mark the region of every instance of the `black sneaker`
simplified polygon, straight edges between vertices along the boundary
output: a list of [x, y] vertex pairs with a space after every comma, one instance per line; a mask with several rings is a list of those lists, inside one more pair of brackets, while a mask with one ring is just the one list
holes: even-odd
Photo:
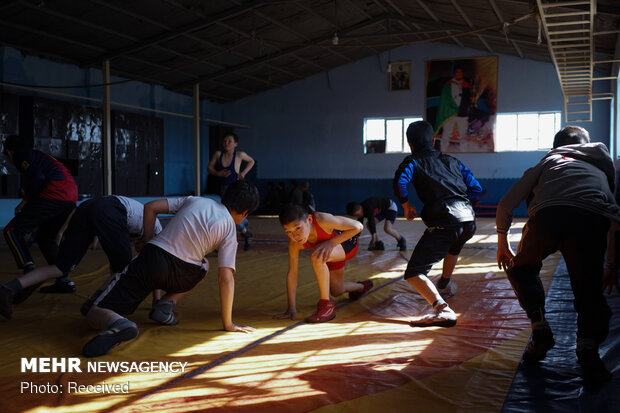
[[69, 280], [57, 280], [54, 284], [41, 288], [40, 291], [42, 293], [52, 293], [59, 294], [68, 293], [72, 293], [76, 291], [75, 283]]
[[398, 246], [400, 251], [406, 251], [407, 249], [406, 239], [402, 236], [400, 236], [402, 237], [398, 240], [397, 245]]
[[149, 314], [149, 318], [161, 324], [166, 325], [174, 325], [178, 324], [178, 320], [174, 314], [174, 309], [175, 303], [171, 301], [167, 301], [163, 302], [160, 300], [156, 300], [153, 304], [152, 308]]
[[555, 343], [552, 332], [547, 322], [543, 321], [539, 325], [534, 327], [531, 338], [523, 355], [523, 360], [528, 363], [535, 363], [544, 359], [549, 350], [554, 347]]
[[602, 383], [611, 380], [613, 376], [606, 367], [600, 357], [597, 350], [593, 349], [577, 351], [577, 357], [582, 370], [582, 374], [584, 381], [591, 383]]
[[385, 249], [385, 247], [382, 241], [376, 241], [371, 247], [369, 244], [368, 250], [371, 251], [384, 251]]
[[40, 282], [28, 287], [23, 288], [14, 295], [13, 300], [13, 304], [19, 304], [23, 302], [32, 295], [32, 293], [38, 289], [43, 283], [44, 282]]
[[106, 354], [114, 347], [121, 343], [121, 342], [130, 340], [138, 336], [138, 329], [136, 324], [127, 319], [123, 318], [118, 320], [110, 326], [108, 330], [96, 336], [83, 346], [82, 352], [84, 356], [89, 358], [96, 357]]
[[12, 310], [13, 294], [11, 290], [2, 285], [0, 288], [0, 314], [4, 317], [9, 320], [12, 318]]

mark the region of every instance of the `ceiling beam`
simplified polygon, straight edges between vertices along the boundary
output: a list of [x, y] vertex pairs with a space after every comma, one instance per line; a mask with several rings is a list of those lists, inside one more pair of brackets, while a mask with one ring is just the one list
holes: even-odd
[[[46, 38], [50, 38], [68, 44], [72, 44], [99, 52], [104, 52], [107, 50], [97, 46], [72, 39], [29, 27], [6, 21], [0, 20], [0, 24], [6, 27], [10, 27], [27, 32], [39, 35]], [[155, 83], [170, 88], [170, 84], [157, 79], [157, 73], [145, 76], [141, 76], [134, 73], [121, 72], [114, 67], [113, 71], [115, 75], [121, 75], [131, 80], [137, 80], [144, 81], [148, 83]], [[123, 56], [124, 58], [135, 61], [144, 65], [157, 67], [165, 71], [174, 70], [184, 75], [196, 80], [200, 77], [192, 73], [182, 71], [159, 63], [146, 60], [132, 56]], [[226, 87], [239, 89], [238, 87], [214, 80], [205, 79], [221, 86]]]
[[[277, 20], [260, 11], [255, 9], [251, 12], [264, 19], [286, 31], [306, 41], [311, 40], [306, 35]], [[332, 48], [328, 50], [333, 54], [339, 56], [343, 58], [348, 62], [352, 62], [353, 60], [339, 52], [333, 50]], [[235, 3], [239, 3], [236, 0]]]
[[[418, 5], [437, 23], [441, 23], [440, 19], [436, 16], [432, 10], [421, 0], [416, 0]], [[452, 39], [459, 47], [464, 48], [464, 46], [457, 37]]]
[[[97, 0], [89, 0], [90, 2], [98, 5], [146, 22], [165, 30], [172, 31], [174, 30], [172, 28], [164, 24], [134, 13], [120, 7], [112, 5], [105, 1]], [[159, 45], [155, 46], [171, 53], [176, 54], [189, 60], [214, 67], [220, 71], [226, 67], [208, 60], [200, 59], [193, 56], [177, 52], [172, 49]], [[206, 45], [220, 51], [224, 50], [225, 48], [189, 33], [181, 35], [192, 40]], [[256, 81], [267, 84], [271, 84], [269, 82], [258, 77], [247, 74], [242, 75]], [[244, 54], [238, 53], [233, 50], [231, 52], [247, 60], [252, 60], [254, 59]], [[132, 38], [134, 42], [139, 39]], [[185, 11], [188, 11], [184, 8]]]
[[[307, 45], [293, 46], [265, 56], [252, 62], [240, 64], [210, 75], [203, 79], [211, 78], [215, 78], [229, 74], [259, 64], [294, 53], [311, 45], [331, 40], [331, 36], [321, 36], [310, 41]], [[371, 19], [365, 21], [349, 27], [342, 30], [342, 34], [345, 35], [352, 32], [379, 24], [385, 20], [385, 16], [378, 16], [378, 17]], [[175, 85], [178, 87], [182, 87], [188, 84], [186, 83]]]
[[[501, 12], [498, 7], [495, 1], [496, 0], [488, 0], [488, 1], [492, 8], [499, 22], [499, 23], [504, 24], [505, 21], [502, 16]], [[510, 40], [510, 42], [520, 58], [524, 59], [524, 56], [521, 50], [518, 46], [516, 42], [514, 40]], [[505, 30], [508, 31], [507, 27]]]
[[[383, 10], [383, 12], [388, 14], [391, 13], [387, 6], [383, 5], [379, 0], [373, 0], [373, 1], [379, 8]], [[411, 29], [408, 25], [409, 23], [406, 24], [405, 22], [398, 20], [398, 22], [405, 30], [410, 31]], [[390, 31], [391, 27], [390, 28], [391, 22], [392, 21], [388, 20], [387, 21], [387, 28], [388, 32]], [[396, 8], [395, 7], [396, 12], [403, 16], [404, 16], [404, 14], [400, 9]], [[403, 38], [397, 35], [396, 37], [400, 42], [404, 42]], [[419, 30], [419, 26], [415, 24], [412, 25], [417, 29], [415, 30]], [[357, 7], [357, 5], [354, 6]]]
[[[135, 42], [139, 40], [134, 37], [87, 21], [52, 10], [48, 7], [38, 7], [22, 0], [20, 4], [28, 8], [36, 10], [42, 13], [66, 20], [74, 24], [78, 24], [105, 33], [110, 34], [123, 39]], [[193, 57], [169, 48], [158, 45], [153, 46], [170, 54], [192, 61], [196, 61], [197, 59]], [[128, 58], [136, 60], [136, 58], [132, 56], [125, 56]], [[137, 59], [144, 63], [148, 62], [141, 59]], [[100, 47], [100, 51], [105, 51], [106, 49]], [[182, 73], [189, 75], [186, 71]], [[95, 2], [97, 0], [90, 0]], [[169, 66], [167, 69], [171, 69]]]
[[247, 12], [253, 9], [267, 4], [278, 3], [284, 0], [252, 0], [242, 6], [234, 7], [208, 17], [185, 25], [170, 32], [161, 33], [108, 53], [96, 57], [91, 63], [96, 63], [108, 59], [112, 59], [120, 55], [129, 54], [134, 53], [142, 49], [164, 41], [170, 40], [185, 34], [195, 31], [203, 29], [220, 21], [228, 19]]
[[[297, 2], [297, 6], [301, 8], [307, 12], [329, 24], [336, 33], [339, 33], [342, 29], [337, 22], [332, 21], [331, 19], [324, 16], [315, 10], [309, 7], [302, 2]], [[379, 54], [381, 52], [374, 48], [370, 48], [375, 54]], [[364, 43], [358, 40], [359, 45]]]
[[[407, 15], [391, 0], [383, 0], [384, 2], [393, 8], [396, 12], [402, 16], [403, 16]], [[417, 31], [410, 34], [413, 34], [420, 35], [421, 28], [418, 24], [412, 23], [413, 26], [416, 30]], [[427, 33], [423, 33], [427, 39], [431, 36]], [[411, 29], [410, 28], [405, 25], [406, 30], [407, 29]], [[403, 24], [402, 21], [401, 24]]]
[[[483, 29], [476, 27], [470, 27], [462, 25], [442, 23], [434, 23], [421, 19], [409, 16], [389, 15], [388, 19], [401, 19], [414, 21], [426, 26], [436, 29], [443, 29], [448, 32], [454, 33], [456, 35], [474, 30]], [[547, 46], [544, 42], [539, 45], [536, 40], [526, 36], [509, 33], [508, 38], [521, 43], [527, 43], [538, 46]], [[499, 33], [500, 24], [498, 23], [494, 28], [490, 28], [485, 32], [477, 32], [481, 36], [493, 39], [505, 39], [505, 37], [498, 34], [490, 34], [489, 32], [497, 31]]]
[[[474, 28], [474, 25], [465, 13], [457, 2], [456, 0], [451, 0], [451, 2], [453, 6], [461, 16], [470, 28]], [[477, 35], [478, 38], [490, 53], [495, 53], [492, 49], [488, 44], [483, 37], [478, 34]]]
[[[206, 14], [193, 10], [188, 10], [186, 7], [175, 0], [164, 0], [169, 4], [184, 11], [199, 17], [203, 19], [206, 18]], [[183, 35], [184, 36], [215, 48], [219, 48], [220, 50], [224, 50], [224, 48], [209, 41], [188, 33]], [[273, 65], [265, 64], [267, 68], [286, 74], [296, 79], [300, 79], [301, 76], [282, 68]], [[248, 61], [254, 61], [255, 57], [232, 50], [230, 53], [240, 57]], [[273, 85], [273, 83], [269, 81], [244, 72], [243, 76], [256, 80], [269, 85]], [[233, 27], [220, 21], [215, 24], [228, 30], [233, 30]], [[216, 66], [221, 70], [225, 68], [225, 66], [209, 62]], [[171, 30], [173, 29], [167, 28]], [[102, 0], [95, 0], [100, 1]]]
[[[276, 20], [255, 11], [253, 12], [271, 23], [280, 27], [289, 32], [294, 34], [299, 37], [307, 41], [311, 40], [305, 36], [301, 35], [295, 31], [289, 28]], [[328, 69], [328, 68], [320, 64], [309, 59], [304, 58], [300, 56], [293, 54], [295, 58], [305, 63], [316, 67], [323, 71]], [[346, 59], [349, 61], [351, 59]]]
[[[221, 22], [218, 24], [248, 39], [253, 39], [254, 37], [252, 35], [225, 23]], [[317, 63], [299, 56], [293, 53], [292, 56], [296, 59], [306, 64], [316, 67], [321, 70], [327, 70], [327, 68]], [[282, 51], [282, 49], [275, 46], [266, 42], [262, 42], [262, 44], [266, 44], [275, 49], [274, 53], [278, 53]], [[252, 62], [246, 62], [249, 63], [255, 63], [262, 58], [258, 58], [253, 60]]]
[[51, 33], [47, 32], [28, 26], [24, 26], [20, 24], [15, 23], [0, 19], [0, 24], [5, 27], [9, 27], [15, 29], [20, 30], [28, 34], [35, 34], [47, 38], [60, 41], [64, 43], [71, 44], [78, 46], [98, 52], [105, 52], [106, 49], [87, 43], [81, 41], [68, 38]]
[[[620, 13], [620, 7], [607, 5], [602, 5], [597, 2], [596, 7], [596, 14], [608, 14], [617, 17]], [[524, 6], [531, 7], [533, 1], [529, 0], [501, 0], [504, 2], [519, 4]], [[568, 7], [562, 6], [565, 8], [571, 8], [579, 10], [588, 10], [590, 9], [586, 6], [573, 5]]]

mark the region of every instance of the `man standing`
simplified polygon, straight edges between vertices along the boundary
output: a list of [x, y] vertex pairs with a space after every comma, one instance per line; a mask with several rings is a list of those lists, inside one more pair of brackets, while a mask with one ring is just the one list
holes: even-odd
[[[562, 253], [567, 267], [575, 299], [574, 306], [578, 316], [576, 353], [585, 380], [599, 382], [609, 380], [611, 376], [599, 356], [598, 347], [607, 337], [611, 312], [603, 294], [603, 265], [610, 219], [620, 220], [620, 210], [614, 198], [615, 171], [606, 146], [601, 143], [590, 143], [589, 133], [581, 127], [567, 126], [555, 135], [553, 149], [535, 166], [527, 170], [519, 181], [510, 188], [498, 205], [496, 221], [498, 236], [498, 266], [505, 270], [521, 306], [532, 323], [532, 337], [522, 358], [529, 363], [544, 359], [555, 343], [551, 329], [545, 318], [545, 294], [539, 275], [543, 259], [558, 250]], [[529, 215], [516, 255], [511, 250], [507, 236], [512, 220], [512, 212], [521, 201], [526, 201]]]
[[[234, 133], [229, 133], [224, 136], [222, 144], [223, 149], [215, 152], [208, 165], [208, 172], [213, 175], [219, 177], [221, 186], [219, 195], [223, 196], [228, 186], [238, 180], [243, 180], [247, 174], [254, 166], [255, 162], [247, 153], [236, 150], [239, 143], [239, 137]], [[248, 220], [244, 219], [243, 221], [237, 224], [237, 229], [244, 239], [244, 250], [248, 250], [251, 244], [252, 234], [247, 228], [249, 224]], [[242, 161], [246, 163], [245, 168], [241, 170]]]
[[[3, 152], [20, 172], [22, 177], [23, 199], [15, 209], [15, 216], [4, 228], [4, 236], [18, 267], [26, 273], [35, 269], [34, 262], [29, 250], [26, 235], [36, 233], [36, 241], [49, 266], [55, 263], [58, 250], [56, 239], [57, 235], [70, 213], [75, 209], [78, 191], [74, 180], [67, 168], [51, 156], [40, 151], [32, 149], [31, 145], [26, 145], [21, 137], [14, 135], [5, 138]], [[62, 287], [71, 290], [75, 288], [68, 280]], [[20, 302], [18, 297], [16, 302]]]

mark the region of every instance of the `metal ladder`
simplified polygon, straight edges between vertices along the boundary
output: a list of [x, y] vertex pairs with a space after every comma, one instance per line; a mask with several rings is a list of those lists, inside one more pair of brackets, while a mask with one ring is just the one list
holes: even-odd
[[[565, 123], [578, 122], [592, 122], [592, 101], [598, 99], [593, 95], [594, 47], [593, 41], [594, 33], [594, 17], [596, 13], [596, 0], [591, 0], [554, 2], [537, 0], [542, 26], [544, 30], [550, 54], [559, 78], [564, 98]], [[562, 8], [572, 8], [571, 11], [563, 11]]]

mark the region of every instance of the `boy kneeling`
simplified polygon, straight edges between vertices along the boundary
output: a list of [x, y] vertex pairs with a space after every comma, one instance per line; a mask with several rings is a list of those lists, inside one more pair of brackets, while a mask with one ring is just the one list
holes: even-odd
[[287, 275], [288, 308], [285, 313], [274, 316], [275, 319], [288, 318], [294, 319], [296, 312], [296, 292], [298, 277], [299, 252], [306, 248], [313, 248], [311, 260], [319, 288], [320, 298], [317, 305], [317, 312], [305, 320], [311, 323], [327, 322], [335, 317], [335, 303], [329, 299], [330, 292], [334, 297], [349, 292], [349, 298], [355, 300], [372, 288], [373, 283], [369, 280], [361, 282], [348, 282], [343, 280], [345, 262], [357, 254], [358, 246], [358, 236], [364, 226], [359, 222], [351, 219], [322, 212], [310, 212], [300, 205], [289, 204], [284, 207], [279, 216], [280, 222], [289, 238], [289, 269]]

